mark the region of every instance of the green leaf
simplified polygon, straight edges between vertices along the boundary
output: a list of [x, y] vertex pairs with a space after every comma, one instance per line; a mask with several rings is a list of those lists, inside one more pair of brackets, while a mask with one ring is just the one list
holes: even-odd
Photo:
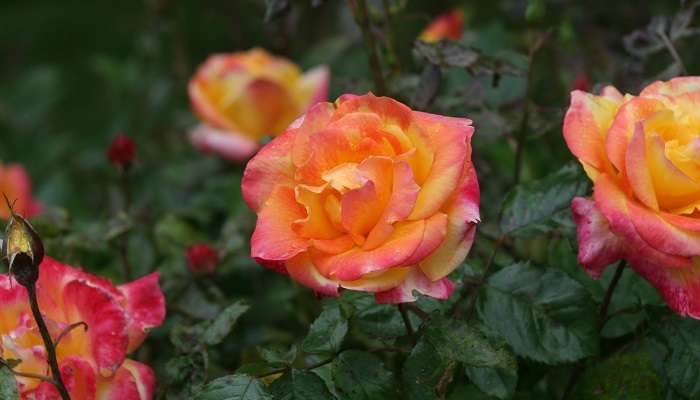
[[292, 345], [291, 347], [287, 349], [280, 346], [260, 348], [259, 351], [262, 358], [269, 363], [278, 364], [291, 365], [297, 357], [297, 349], [296, 345]]
[[679, 394], [692, 398], [700, 397], [700, 321], [688, 318], [683, 318], [675, 316], [669, 317], [656, 317], [651, 328], [654, 337], [663, 347], [656, 354], [656, 364], [665, 380]]
[[17, 383], [15, 377], [8, 368], [4, 367], [0, 367], [0, 399], [7, 400], [18, 400], [20, 399], [17, 387]]
[[202, 340], [207, 345], [211, 346], [219, 344], [231, 331], [233, 327], [241, 315], [248, 311], [250, 307], [242, 301], [238, 301], [227, 308], [222, 311], [222, 312], [208, 327], [204, 332]]
[[436, 399], [436, 394], [435, 389], [444, 373], [453, 361], [445, 358], [439, 353], [433, 344], [423, 336], [413, 348], [403, 365], [402, 370], [402, 379], [404, 386], [404, 392], [409, 400], [429, 400]]
[[571, 164], [540, 180], [530, 182], [516, 186], [507, 196], [504, 202], [500, 223], [502, 234], [513, 236], [531, 236], [552, 230], [555, 226], [559, 226], [570, 217], [570, 202], [576, 196], [586, 195], [589, 191], [589, 182], [583, 178], [579, 168], [575, 165]]
[[427, 340], [443, 358], [475, 367], [494, 367], [506, 365], [513, 362], [513, 356], [504, 344], [494, 344], [486, 335], [482, 326], [477, 323], [469, 323], [459, 320], [439, 318], [434, 318], [425, 328], [422, 339]]
[[270, 391], [275, 400], [325, 400], [334, 398], [328, 390], [324, 382], [319, 376], [312, 372], [292, 369], [273, 382], [270, 387]]
[[392, 372], [386, 369], [381, 359], [371, 353], [355, 350], [349, 350], [340, 354], [332, 363], [332, 375], [339, 397], [345, 400], [380, 400], [397, 398], [396, 390], [397, 386]]
[[661, 384], [659, 378], [652, 368], [649, 356], [643, 353], [628, 353], [610, 358], [600, 363], [596, 363], [585, 369], [575, 388], [573, 399], [580, 400], [655, 400], [661, 398]]
[[421, 55], [432, 64], [444, 67], [454, 67], [465, 68], [473, 66], [479, 59], [479, 53], [475, 50], [467, 47], [457, 42], [448, 40], [443, 40], [432, 43], [427, 43], [420, 40], [415, 42], [415, 48], [418, 52]]
[[222, 377], [214, 380], [210, 382], [196, 395], [195, 400], [272, 400], [273, 398], [262, 383], [256, 379], [249, 376], [236, 374]]
[[353, 327], [373, 338], [390, 339], [405, 336], [407, 332], [400, 313], [395, 305], [381, 304], [377, 304], [372, 294], [359, 292], [351, 292], [347, 291], [341, 299], [353, 309], [351, 322]]
[[476, 322], [468, 324], [464, 321], [439, 318], [433, 318], [424, 328], [421, 337], [404, 363], [402, 376], [406, 393], [409, 399], [418, 400], [436, 399], [435, 388], [440, 382], [448, 369], [454, 367], [458, 362], [468, 366], [467, 371], [472, 371], [479, 381], [472, 378], [477, 384], [486, 384], [489, 371], [496, 367], [504, 377], [502, 392], [512, 393], [517, 381], [517, 363], [515, 358], [505, 345], [488, 336], [483, 326]]
[[340, 304], [334, 303], [326, 307], [312, 324], [307, 335], [302, 343], [302, 350], [307, 353], [314, 354], [328, 354], [337, 353], [340, 349], [342, 342], [348, 331], [348, 322], [347, 318], [342, 311]]
[[502, 399], [512, 398], [516, 389], [518, 377], [517, 374], [517, 362], [513, 357], [513, 363], [500, 367], [489, 368], [469, 367], [465, 367], [465, 373], [474, 384], [483, 392], [491, 396]]
[[562, 272], [551, 268], [546, 269], [534, 267], [524, 263], [516, 263], [493, 274], [481, 290], [478, 305], [478, 311], [481, 318], [488, 326], [501, 334], [517, 354], [541, 362], [550, 364], [574, 361], [598, 353], [597, 315], [590, 310], [595, 310], [595, 306], [586, 290], [578, 283]]
[[188, 397], [200, 390], [207, 378], [208, 362], [207, 352], [202, 351], [170, 358], [165, 366], [165, 379], [167, 383], [167, 387], [171, 393], [176, 393], [184, 395]]

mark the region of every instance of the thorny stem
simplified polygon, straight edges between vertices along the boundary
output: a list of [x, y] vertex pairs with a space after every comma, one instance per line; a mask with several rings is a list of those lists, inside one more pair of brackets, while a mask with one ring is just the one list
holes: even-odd
[[46, 349], [47, 353], [47, 357], [53, 380], [53, 382], [61, 396], [62, 400], [70, 400], [70, 396], [62, 380], [56, 354], [55, 346], [39, 308], [35, 284], [33, 283], [26, 286], [32, 312]]
[[415, 346], [415, 331], [410, 320], [406, 307], [402, 302], [397, 305], [399, 310], [408, 335]]
[[[502, 246], [506, 239], [506, 235], [501, 235], [496, 241], [493, 249], [485, 265], [484, 270], [481, 276], [478, 281], [473, 286], [470, 299], [466, 309], [466, 315], [469, 316], [472, 314], [476, 304], [477, 292], [481, 287], [485, 283], [491, 268], [494, 263], [495, 258], [498, 251]], [[454, 312], [458, 315], [462, 313], [457, 306], [460, 302], [459, 300], [456, 304]]]
[[[598, 325], [598, 331], [600, 332], [608, 318], [609, 307], [614, 291], [618, 284], [624, 271], [625, 265], [625, 261], [621, 260], [617, 266], [613, 277], [607, 289], [602, 302], [599, 314]], [[585, 369], [585, 360], [578, 362], [575, 366], [561, 400], [566, 400], [570, 395], [575, 387], [578, 379]]]
[[657, 30], [656, 33], [661, 39], [669, 52], [673, 58], [680, 68], [681, 75], [687, 75], [687, 70], [680, 56], [672, 42], [668, 37], [665, 32], [661, 30]]
[[[276, 369], [254, 376], [257, 378], [261, 378], [277, 374], [286, 372], [292, 368], [291, 366], [287, 366], [280, 368]], [[301, 369], [308, 371], [315, 369], [330, 363], [336, 358], [334, 356], [330, 358], [303, 368]]]
[[[124, 213], [129, 215], [132, 200], [129, 176], [129, 171], [128, 167], [122, 167], [120, 170], [120, 178], [121, 190], [124, 197]], [[128, 236], [124, 235], [119, 241], [118, 248], [119, 254], [122, 261], [123, 268], [126, 281], [131, 281], [133, 278], [133, 269], [129, 260], [128, 253]]]
[[388, 32], [387, 37], [387, 46], [390, 53], [392, 55], [393, 61], [394, 72], [400, 73], [401, 69], [400, 56], [399, 58], [397, 43], [390, 9], [389, 0], [382, 0], [382, 4], [385, 23], [387, 32]]
[[525, 99], [524, 100], [522, 117], [520, 125], [516, 134], [515, 166], [513, 179], [514, 184], [518, 184], [520, 180], [524, 153], [524, 143], [527, 133], [530, 115], [530, 111], [529, 100], [532, 86], [533, 64], [535, 55], [549, 37], [551, 31], [547, 31], [531, 46], [528, 52], [528, 69], [526, 79]]
[[370, 67], [372, 72], [376, 94], [379, 95], [385, 95], [387, 92], [383, 74], [379, 58], [377, 51], [377, 47], [372, 33], [367, 10], [366, 0], [346, 0], [353, 13], [356, 22], [362, 31], [366, 49], [368, 53]]

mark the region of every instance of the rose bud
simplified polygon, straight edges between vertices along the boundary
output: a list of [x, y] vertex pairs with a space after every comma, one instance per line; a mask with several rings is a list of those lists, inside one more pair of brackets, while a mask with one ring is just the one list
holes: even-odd
[[124, 134], [118, 134], [113, 140], [108, 149], [107, 154], [109, 162], [126, 170], [130, 168], [134, 160], [135, 148], [134, 141], [128, 136]]
[[189, 84], [188, 90], [193, 109], [203, 122], [190, 133], [191, 142], [201, 151], [215, 153], [228, 160], [237, 161], [248, 159], [259, 147], [258, 143], [264, 136], [275, 136], [281, 132], [310, 106], [328, 97], [329, 71], [326, 66], [319, 66], [303, 74], [295, 64], [284, 58], [272, 56], [263, 49], [256, 48], [245, 52], [212, 55], [201, 65]]
[[658, 81], [644, 88], [638, 96], [622, 94], [611, 86], [605, 87], [599, 96], [578, 90], [571, 93], [571, 106], [565, 115], [563, 134], [569, 148], [594, 184], [591, 198], [575, 198], [572, 204], [579, 244], [578, 260], [592, 277], [598, 278], [607, 265], [624, 258], [636, 273], [647, 279], [661, 294], [671, 309], [680, 314], [700, 319], [700, 166], [700, 77], [681, 77], [665, 82]]
[[251, 256], [263, 265], [287, 274], [293, 279], [323, 295], [337, 296], [341, 288], [375, 293], [376, 300], [381, 303], [397, 303], [415, 301], [414, 290], [431, 297], [446, 300], [455, 288], [447, 275], [460, 266], [470, 250], [479, 218], [479, 188], [471, 156], [470, 140], [474, 130], [469, 119], [447, 117], [414, 111], [392, 98], [368, 96], [343, 95], [334, 103], [318, 103], [280, 135], [265, 146], [247, 165], [242, 182], [243, 197], [257, 215], [257, 223], [251, 239]]
[[419, 39], [427, 43], [436, 42], [445, 39], [456, 40], [460, 40], [463, 34], [464, 20], [464, 14], [461, 9], [454, 9], [437, 17], [426, 27], [426, 29], [420, 34]]
[[15, 278], [20, 285], [25, 286], [33, 285], [37, 280], [39, 276], [39, 266], [44, 256], [44, 249], [42, 241], [30, 223], [20, 215], [14, 212], [9, 200], [6, 196], [5, 199], [7, 206], [11, 211], [11, 216], [6, 228], [1, 248], [2, 258], [8, 263], [10, 272]]
[[575, 79], [572, 85], [572, 90], [578, 90], [586, 92], [591, 90], [591, 84], [587, 74], [585, 72], [581, 72], [583, 73], [578, 74]]
[[207, 244], [205, 243], [191, 245], [187, 250], [186, 255], [187, 262], [190, 269], [193, 273], [198, 273], [211, 274], [215, 272], [220, 260], [217, 251]]
[[[27, 218], [31, 218], [42, 211], [43, 205], [33, 199], [32, 195], [31, 182], [26, 171], [21, 165], [15, 164], [9, 164], [3, 165], [0, 161], [0, 192], [10, 199], [14, 202], [13, 208], [16, 213], [23, 215]], [[8, 205], [4, 201], [0, 200], [0, 219], [9, 219], [11, 215], [11, 211]]]

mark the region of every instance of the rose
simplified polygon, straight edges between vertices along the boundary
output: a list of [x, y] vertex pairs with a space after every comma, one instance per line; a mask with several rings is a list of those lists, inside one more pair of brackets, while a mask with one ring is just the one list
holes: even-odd
[[592, 277], [599, 277], [606, 265], [622, 258], [626, 259], [635, 271], [657, 288], [671, 308], [681, 314], [700, 319], [700, 192], [700, 77], [684, 77], [665, 82], [656, 82], [646, 87], [638, 96], [622, 95], [613, 87], [605, 87], [600, 96], [578, 91], [572, 93], [571, 105], [564, 120], [564, 135], [569, 148], [579, 160], [594, 184], [593, 198], [575, 198], [572, 204], [579, 242], [579, 261]]
[[339, 287], [375, 293], [378, 303], [396, 303], [415, 300], [412, 290], [440, 299], [448, 298], [454, 287], [446, 276], [461, 264], [470, 249], [479, 217], [479, 188], [471, 158], [470, 138], [474, 130], [469, 119], [447, 117], [414, 111], [391, 98], [368, 96], [343, 95], [334, 103], [319, 103], [260, 151], [247, 165], [242, 182], [243, 197], [259, 217], [251, 241], [251, 255], [262, 264], [288, 274], [295, 280], [324, 295], [337, 296]]
[[134, 160], [135, 150], [134, 140], [125, 134], [118, 134], [113, 140], [107, 150], [107, 156], [110, 163], [126, 170], [130, 168]]
[[194, 110], [204, 122], [191, 133], [192, 143], [201, 150], [214, 152], [225, 158], [235, 161], [247, 159], [258, 149], [258, 141], [265, 136], [274, 136], [281, 132], [310, 106], [320, 101], [325, 101], [328, 95], [329, 73], [327, 66], [318, 66], [303, 75], [295, 64], [283, 58], [272, 56], [264, 50], [256, 48], [245, 52], [212, 55], [201, 65], [189, 84], [189, 95]]
[[7, 219], [10, 217], [10, 211], [5, 201], [1, 196], [4, 194], [11, 203], [14, 202], [14, 210], [18, 213], [23, 215], [29, 218], [41, 212], [43, 205], [34, 200], [32, 196], [31, 183], [28, 175], [23, 167], [17, 164], [11, 164], [3, 165], [0, 161], [0, 218]]
[[[73, 399], [89, 400], [100, 399], [149, 400], [153, 397], [155, 386], [154, 374], [148, 366], [125, 357], [141, 345], [147, 334], [148, 329], [160, 325], [165, 317], [165, 301], [158, 283], [158, 274], [154, 273], [124, 285], [115, 287], [108, 280], [95, 276], [45, 257], [41, 264], [37, 290], [39, 305], [52, 337], [57, 339], [71, 323], [84, 322], [89, 328], [85, 330], [79, 325], [62, 336], [55, 346], [63, 380]], [[2, 313], [0, 320], [0, 358], [22, 360], [14, 371], [44, 375], [48, 371], [46, 351], [31, 312], [26, 289], [15, 282], [5, 273], [0, 278], [0, 306]], [[22, 398], [61, 399], [52, 383], [18, 376], [17, 380]]]
[[464, 13], [459, 9], [454, 9], [437, 17], [425, 28], [425, 30], [419, 35], [420, 40], [427, 42], [436, 42], [445, 39], [458, 40], [462, 39], [464, 22]]

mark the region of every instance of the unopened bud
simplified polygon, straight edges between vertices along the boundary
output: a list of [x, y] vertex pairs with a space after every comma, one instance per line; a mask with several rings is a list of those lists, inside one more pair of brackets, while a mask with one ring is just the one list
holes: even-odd
[[107, 155], [110, 162], [125, 169], [129, 168], [133, 162], [134, 158], [135, 148], [134, 141], [128, 136], [124, 134], [119, 134], [114, 139], [108, 148]]
[[8, 199], [4, 197], [12, 214], [7, 225], [1, 247], [1, 257], [6, 261], [9, 266], [9, 270], [20, 285], [25, 286], [33, 285], [37, 281], [39, 274], [39, 265], [43, 259], [44, 255], [44, 249], [42, 241], [30, 223], [20, 215], [14, 211]]
[[217, 251], [207, 244], [202, 243], [190, 246], [187, 250], [186, 255], [187, 260], [190, 270], [194, 273], [199, 273], [210, 274], [214, 273], [220, 260]]

